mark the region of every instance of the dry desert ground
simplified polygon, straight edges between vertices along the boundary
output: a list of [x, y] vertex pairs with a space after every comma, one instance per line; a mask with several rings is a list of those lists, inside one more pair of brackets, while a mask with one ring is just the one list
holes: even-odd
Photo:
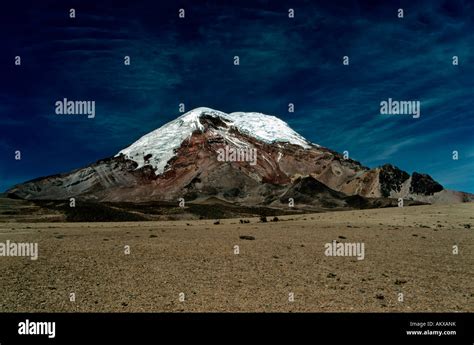
[[[0, 224], [0, 242], [38, 242], [40, 255], [36, 261], [23, 257], [0, 257], [0, 312], [215, 312], [318, 312], [461, 311], [474, 311], [474, 203], [441, 206], [421, 206], [283, 216], [276, 222], [261, 222], [257, 217], [242, 225], [238, 219], [226, 219], [215, 225], [213, 220], [107, 223], [25, 223], [9, 222]], [[324, 244], [333, 241], [365, 243], [365, 258], [326, 256]], [[459, 251], [457, 255], [452, 252], [455, 244]], [[71, 292], [75, 294], [75, 302], [70, 301]], [[251, 236], [255, 239], [243, 239], [239, 236]], [[128, 245], [131, 253], [125, 254]], [[239, 253], [234, 252], [237, 244]]]

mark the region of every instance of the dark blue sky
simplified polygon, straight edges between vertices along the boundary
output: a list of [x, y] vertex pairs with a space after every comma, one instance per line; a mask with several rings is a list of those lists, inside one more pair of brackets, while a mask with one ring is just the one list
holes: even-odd
[[[143, 135], [178, 116], [178, 105], [183, 102], [188, 110], [202, 105], [224, 111], [256, 111], [277, 116], [288, 122], [292, 128], [311, 141], [341, 152], [348, 149], [351, 157], [370, 167], [391, 163], [409, 172], [415, 171], [428, 173], [447, 188], [474, 192], [474, 1], [237, 1], [18, 1], [3, 3], [0, 15], [0, 35], [2, 47], [0, 58], [0, 190], [29, 179], [79, 168], [99, 159], [111, 156]], [[97, 117], [55, 115], [54, 102], [66, 98], [73, 100], [95, 100]], [[379, 104], [390, 97], [396, 100], [421, 100], [421, 117], [380, 115]], [[186, 19], [178, 19], [178, 8], [185, 8]], [[15, 150], [22, 150], [22, 161], [14, 161]], [[122, 59], [126, 55], [131, 56], [131, 66], [125, 66]], [[459, 55], [459, 66], [452, 66], [452, 55]], [[341, 64], [344, 54], [350, 57], [350, 66]], [[76, 19], [69, 19], [69, 8], [76, 9]], [[295, 8], [295, 18], [288, 19], [288, 8]], [[397, 8], [404, 8], [404, 19], [397, 18]], [[452, 150], [459, 150], [459, 161], [452, 160]], [[14, 66], [14, 58], [21, 55], [22, 66]], [[295, 113], [287, 113], [290, 102], [295, 104]], [[237, 55], [241, 64], [234, 67], [232, 58]]]

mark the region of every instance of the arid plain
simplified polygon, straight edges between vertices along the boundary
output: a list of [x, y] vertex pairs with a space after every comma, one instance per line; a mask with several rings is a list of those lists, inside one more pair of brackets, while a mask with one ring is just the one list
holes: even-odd
[[[239, 219], [212, 220], [197, 220], [95, 223], [40, 223], [0, 222], [0, 242], [38, 242], [40, 255], [36, 261], [23, 257], [0, 257], [0, 312], [184, 312], [318, 312], [461, 311], [474, 311], [474, 203], [454, 205], [418, 206], [280, 216], [278, 221], [261, 222], [259, 218], [248, 218], [249, 223], [241, 223]], [[324, 244], [335, 240], [342, 242], [361, 242], [365, 244], [365, 258], [325, 256]], [[452, 254], [455, 244], [459, 249], [458, 254]], [[75, 302], [70, 301], [70, 293], [75, 293]], [[295, 301], [288, 301], [291, 293]], [[237, 244], [240, 253], [234, 253]], [[127, 245], [131, 253], [125, 253]]]

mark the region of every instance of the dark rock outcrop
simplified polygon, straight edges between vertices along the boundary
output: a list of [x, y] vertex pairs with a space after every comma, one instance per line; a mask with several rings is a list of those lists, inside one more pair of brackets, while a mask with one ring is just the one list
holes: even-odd
[[409, 174], [390, 164], [384, 164], [380, 169], [379, 178], [381, 194], [385, 197], [389, 197], [392, 190], [393, 191], [400, 192], [402, 186], [405, 181], [410, 177]]
[[432, 195], [437, 192], [443, 191], [443, 186], [438, 183], [432, 179], [432, 177], [426, 174], [420, 174], [415, 171], [412, 175], [410, 190], [411, 193], [427, 195]]

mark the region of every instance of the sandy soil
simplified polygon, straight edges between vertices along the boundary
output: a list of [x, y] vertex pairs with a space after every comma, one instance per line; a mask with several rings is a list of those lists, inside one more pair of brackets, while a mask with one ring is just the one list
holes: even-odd
[[[35, 261], [22, 257], [0, 257], [0, 312], [73, 311], [123, 312], [194, 311], [426, 311], [474, 311], [474, 203], [446, 206], [417, 206], [280, 217], [278, 222], [260, 223], [258, 219], [251, 219], [249, 224], [241, 224], [238, 219], [221, 220], [219, 225], [207, 220], [192, 221], [117, 223], [0, 223], [0, 242], [39, 242], [39, 258]], [[364, 242], [366, 259], [360, 261], [353, 257], [326, 257], [324, 245], [333, 240], [344, 242]], [[75, 303], [68, 300], [71, 292], [77, 294]], [[453, 245], [459, 245], [459, 255], [453, 255]], [[130, 245], [131, 254], [126, 255], [123, 248]], [[253, 236], [255, 240], [239, 239], [244, 235]], [[398, 301], [399, 292], [404, 293], [404, 302]], [[234, 245], [239, 245], [240, 254], [234, 254]], [[185, 302], [178, 300], [182, 291], [185, 295]], [[294, 293], [294, 302], [289, 302], [289, 293]]]

